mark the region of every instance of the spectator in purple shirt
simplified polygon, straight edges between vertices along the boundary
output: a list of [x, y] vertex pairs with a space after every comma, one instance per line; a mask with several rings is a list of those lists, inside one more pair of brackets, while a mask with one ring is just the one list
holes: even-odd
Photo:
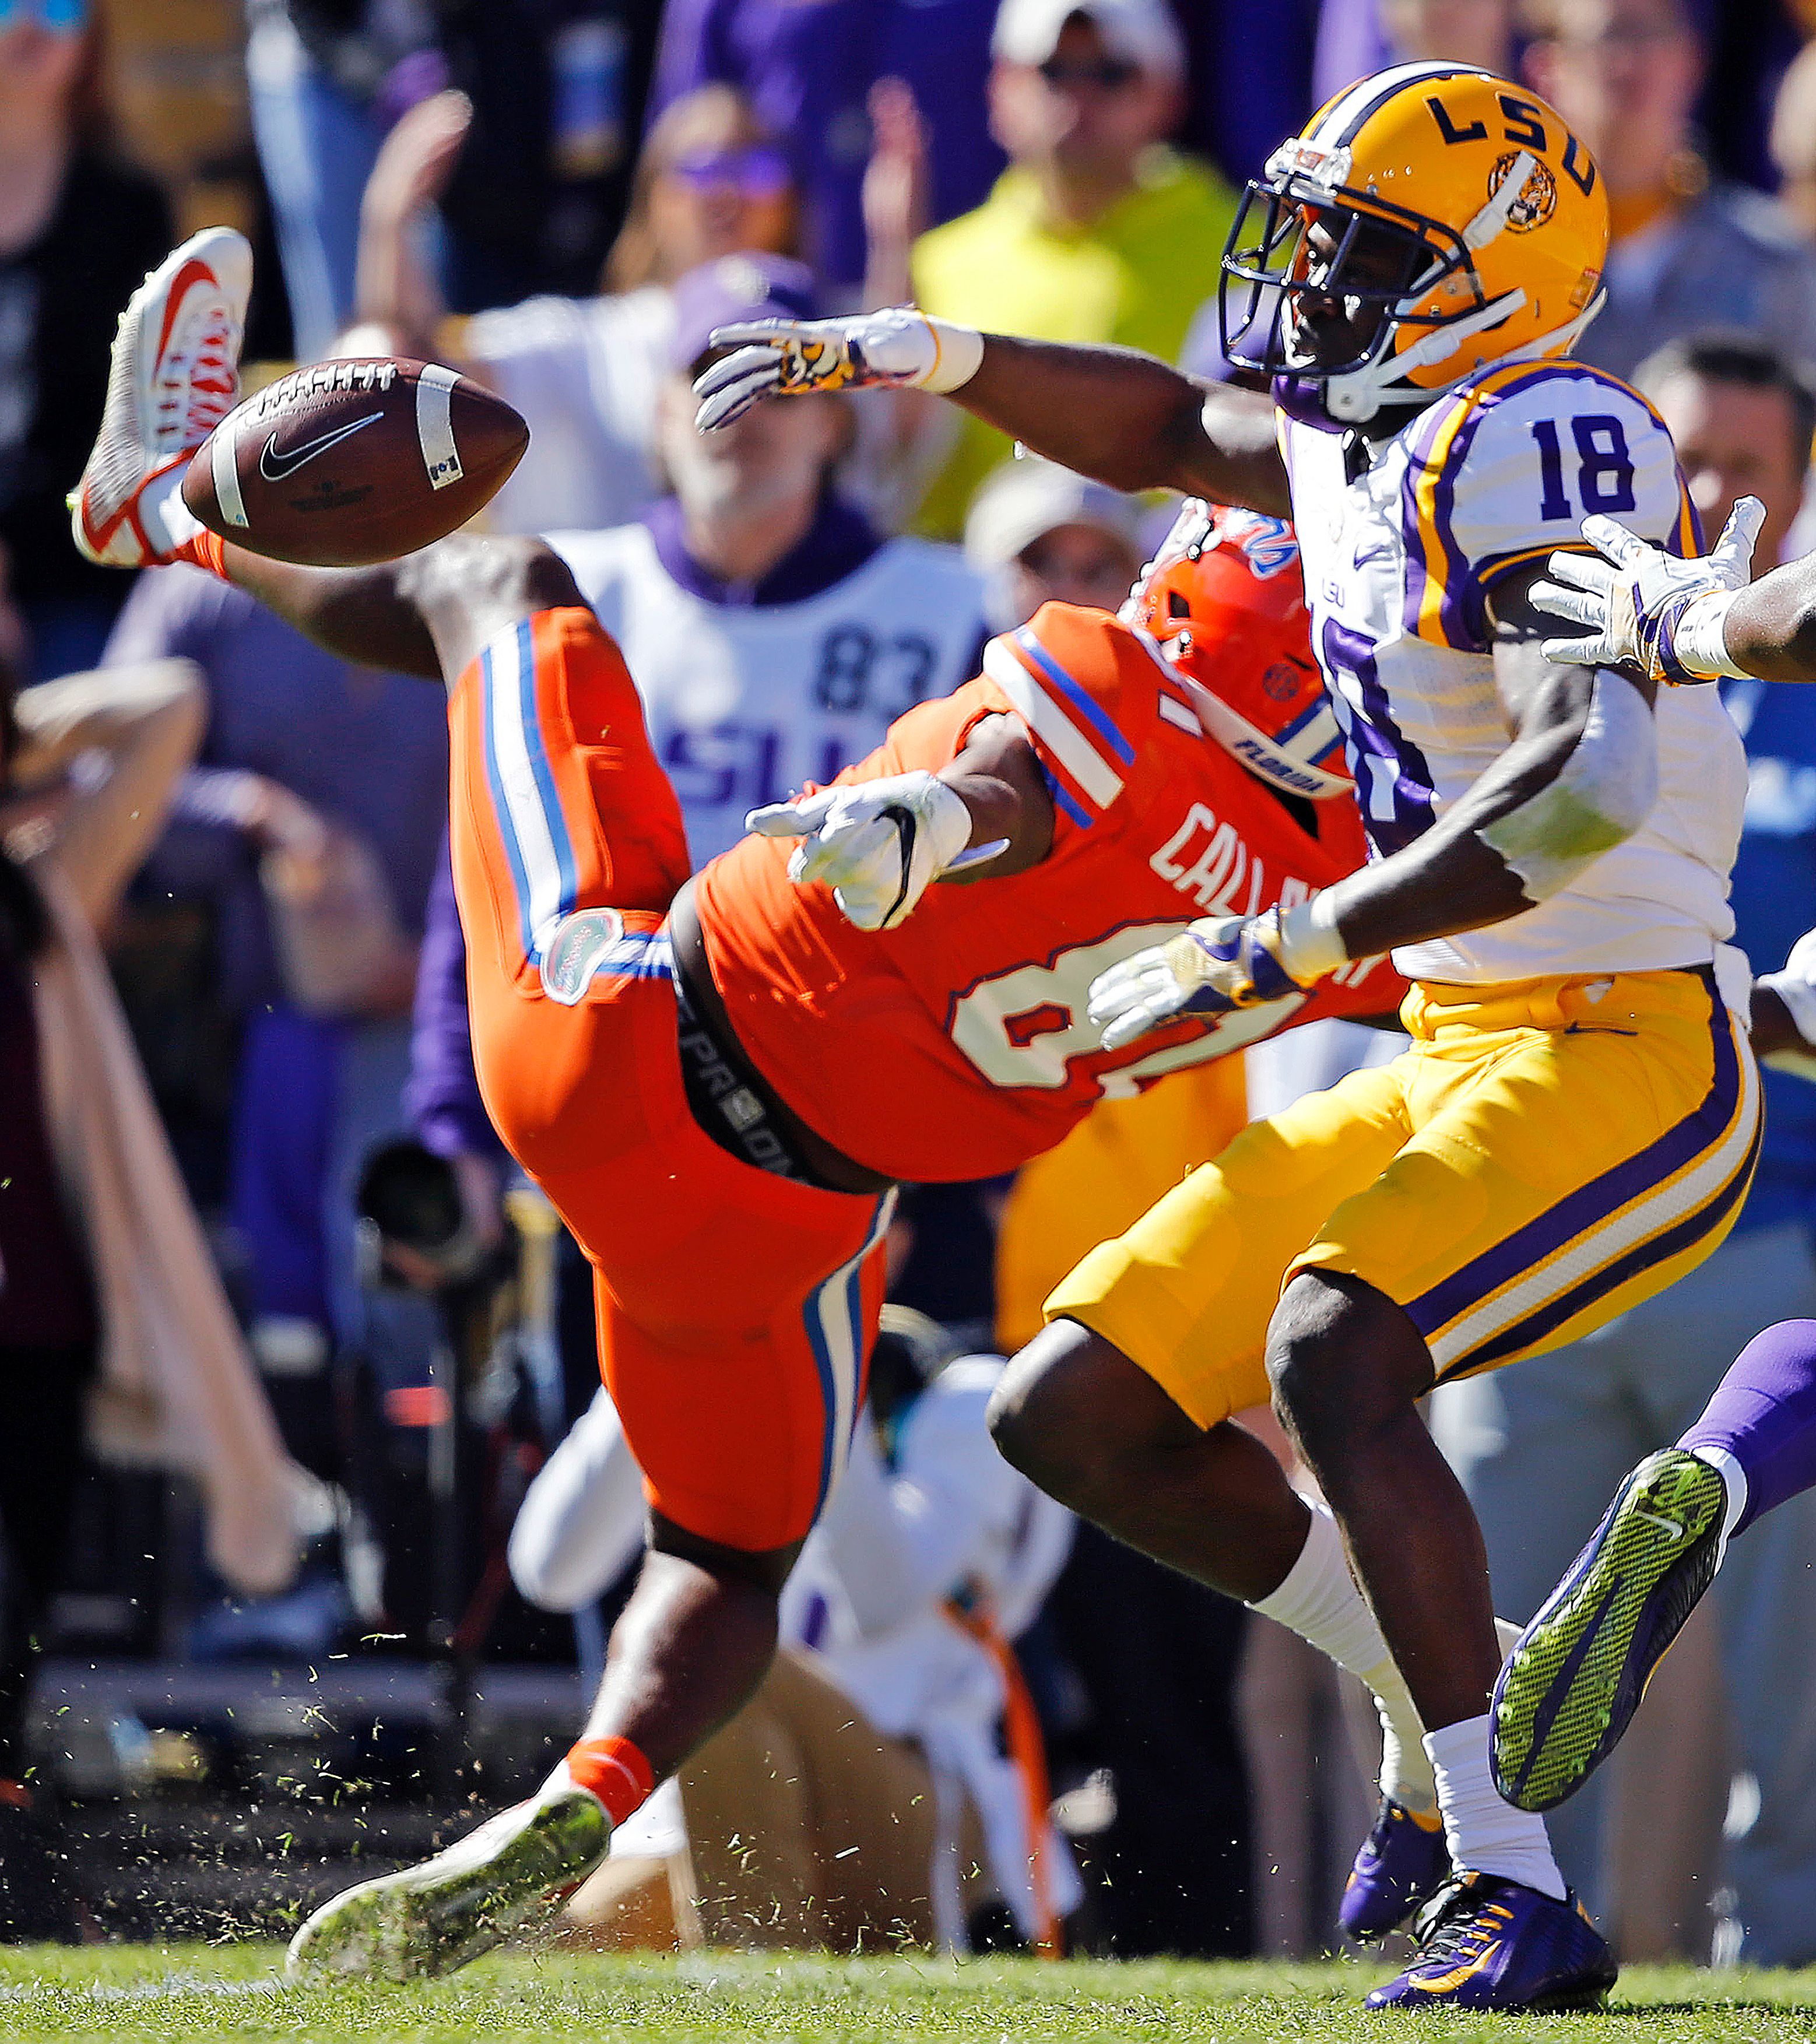
[[929, 221], [936, 224], [973, 209], [986, 195], [1005, 162], [989, 132], [985, 94], [996, 0], [668, 0], [650, 102], [652, 117], [681, 94], [708, 82], [729, 83], [743, 90], [770, 130], [788, 139], [798, 187], [808, 196], [800, 250], [831, 299], [856, 302], [866, 275], [866, 244], [862, 192], [873, 138], [869, 95], [880, 79], [900, 79], [911, 90], [929, 130]]
[[294, 1454], [322, 1470], [335, 1465], [326, 1369], [336, 1343], [358, 1339], [363, 1318], [355, 1270], [351, 1181], [369, 1143], [401, 1125], [415, 955], [446, 809], [446, 720], [439, 694], [415, 680], [351, 668], [311, 645], [234, 589], [180, 566], [147, 573], [138, 582], [109, 644], [109, 663], [172, 655], [193, 659], [206, 674], [211, 709], [198, 769], [179, 790], [175, 820], [151, 858], [146, 882], [154, 893], [202, 902], [214, 920], [217, 970], [241, 1032], [227, 1176], [228, 1215], [248, 1259], [251, 1340]]

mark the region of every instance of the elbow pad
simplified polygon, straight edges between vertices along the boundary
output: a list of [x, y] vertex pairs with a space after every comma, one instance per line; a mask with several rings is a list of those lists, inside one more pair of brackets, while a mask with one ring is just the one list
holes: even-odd
[[1617, 675], [1599, 670], [1595, 678], [1588, 717], [1576, 746], [1557, 776], [1519, 805], [1476, 832], [1516, 875], [1528, 899], [1536, 905], [1562, 891], [1598, 859], [1633, 835], [1649, 816], [1659, 792], [1657, 737], [1651, 710], [1634, 687]]

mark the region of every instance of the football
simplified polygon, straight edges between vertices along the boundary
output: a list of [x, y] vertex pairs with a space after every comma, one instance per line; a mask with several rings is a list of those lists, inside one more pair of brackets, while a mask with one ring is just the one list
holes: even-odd
[[448, 367], [392, 358], [328, 360], [291, 372], [236, 406], [196, 452], [182, 482], [182, 498], [197, 518], [217, 536], [265, 556], [305, 565], [358, 567], [406, 555], [459, 528], [490, 500], [520, 460], [530, 437], [525, 421], [509, 405]]

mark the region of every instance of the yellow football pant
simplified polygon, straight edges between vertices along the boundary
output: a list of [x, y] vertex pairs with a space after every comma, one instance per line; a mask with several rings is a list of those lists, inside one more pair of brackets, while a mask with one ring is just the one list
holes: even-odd
[[1123, 1233], [1088, 1254], [1046, 1301], [1046, 1316], [1076, 1319], [1122, 1349], [1206, 1427], [1269, 1396], [1262, 1358], [1267, 1327], [1284, 1283], [1301, 1269], [1349, 1272], [1402, 1304], [1428, 1343], [1440, 1381], [1567, 1343], [1667, 1286], [1716, 1247], [1736, 1217], [1757, 1158], [1759, 1082], [1745, 1037], [1706, 968], [1479, 987], [1416, 986], [1401, 1010], [1413, 1047], [1389, 1066], [1358, 1072], [1246, 1131]]

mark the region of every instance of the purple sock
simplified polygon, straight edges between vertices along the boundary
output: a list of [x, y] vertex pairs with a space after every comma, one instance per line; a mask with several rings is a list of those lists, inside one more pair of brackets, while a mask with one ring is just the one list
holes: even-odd
[[1730, 1531], [1737, 1535], [1765, 1512], [1816, 1484], [1816, 1320], [1795, 1320], [1772, 1325], [1754, 1339], [1726, 1372], [1702, 1415], [1676, 1445], [1684, 1450], [1716, 1449], [1738, 1465], [1747, 1482], [1745, 1508]]

